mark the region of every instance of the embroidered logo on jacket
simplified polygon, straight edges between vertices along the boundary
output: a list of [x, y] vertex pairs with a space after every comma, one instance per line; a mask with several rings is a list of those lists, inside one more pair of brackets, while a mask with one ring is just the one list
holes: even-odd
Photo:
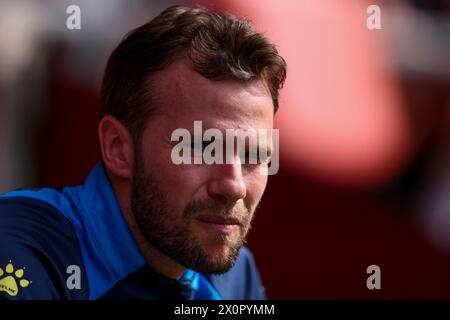
[[10, 260], [6, 266], [4, 271], [1, 267], [0, 270], [0, 292], [3, 291], [11, 296], [15, 296], [19, 293], [19, 289], [26, 287], [33, 282], [23, 278], [25, 271], [25, 267], [20, 268], [16, 270]]

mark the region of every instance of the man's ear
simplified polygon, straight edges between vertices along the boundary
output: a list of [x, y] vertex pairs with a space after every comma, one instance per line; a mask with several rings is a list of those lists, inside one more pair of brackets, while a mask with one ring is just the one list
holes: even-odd
[[98, 129], [99, 142], [103, 160], [106, 167], [110, 172], [120, 177], [128, 179], [132, 177], [134, 162], [134, 147], [133, 140], [130, 133], [124, 125], [113, 117], [109, 115], [105, 115], [99, 122]]

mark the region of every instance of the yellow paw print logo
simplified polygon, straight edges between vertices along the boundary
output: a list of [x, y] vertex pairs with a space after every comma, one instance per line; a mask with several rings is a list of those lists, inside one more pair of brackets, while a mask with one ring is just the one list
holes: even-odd
[[[5, 267], [5, 271], [0, 267], [0, 292], [3, 291], [12, 296], [16, 296], [19, 291], [19, 287], [24, 288], [33, 282], [25, 279], [20, 279], [24, 276], [25, 267], [15, 270], [13, 265], [10, 260], [9, 262]], [[18, 287], [17, 281], [20, 283]]]

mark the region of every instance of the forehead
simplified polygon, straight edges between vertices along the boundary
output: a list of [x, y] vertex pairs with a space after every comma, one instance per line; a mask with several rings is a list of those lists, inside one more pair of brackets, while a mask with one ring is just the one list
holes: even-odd
[[194, 70], [187, 59], [180, 59], [159, 73], [154, 79], [152, 89], [158, 92], [158, 103], [161, 108], [161, 114], [175, 125], [188, 121], [201, 120], [207, 125], [219, 127], [227, 125], [233, 127], [272, 127], [273, 121], [273, 102], [269, 91], [262, 81], [216, 80], [207, 79]]

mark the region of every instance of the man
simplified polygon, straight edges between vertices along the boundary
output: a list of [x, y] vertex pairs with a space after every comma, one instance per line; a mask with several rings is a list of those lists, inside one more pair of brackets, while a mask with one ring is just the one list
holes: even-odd
[[148, 23], [132, 31], [113, 52], [107, 64], [102, 89], [103, 114], [98, 126], [102, 160], [91, 172], [83, 185], [60, 189], [17, 190], [0, 196], [0, 297], [8, 299], [264, 299], [265, 295], [252, 255], [244, 244], [255, 211], [265, 189], [267, 178], [259, 169], [269, 166], [267, 161], [248, 164], [241, 160], [240, 150], [227, 154], [233, 161], [222, 164], [175, 164], [171, 156], [175, 144], [172, 133], [181, 127], [192, 131], [194, 121], [201, 121], [204, 128], [214, 128], [222, 132], [231, 129], [272, 131], [273, 116], [278, 107], [278, 91], [286, 76], [285, 63], [275, 48], [263, 35], [256, 33], [249, 23], [227, 15], [212, 13], [206, 10], [172, 6]]

